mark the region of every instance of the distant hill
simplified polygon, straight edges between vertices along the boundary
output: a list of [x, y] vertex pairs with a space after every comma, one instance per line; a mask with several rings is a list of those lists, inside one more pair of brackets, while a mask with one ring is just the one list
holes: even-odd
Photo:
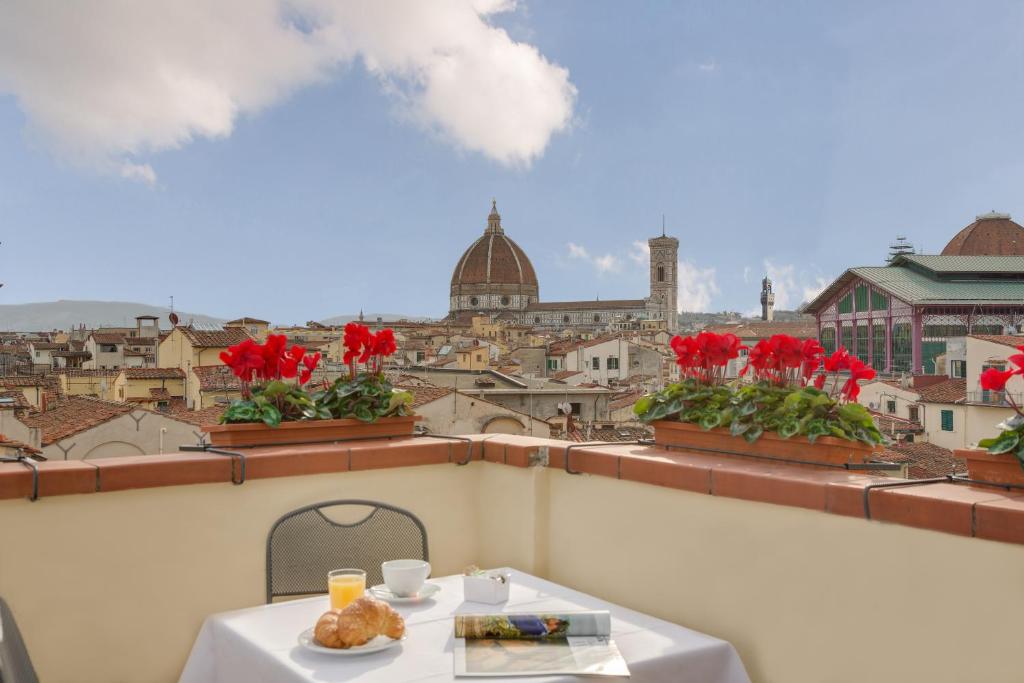
[[[404, 314], [363, 312], [364, 323], [368, 324], [376, 322], [379, 316], [383, 322], [392, 322], [400, 320], [419, 322], [431, 320], [431, 318], [423, 316], [409, 316]], [[344, 324], [359, 318], [359, 313], [352, 314], [343, 314], [320, 320], [319, 322], [325, 325], [335, 325]]]
[[[87, 328], [106, 326], [133, 326], [137, 315], [155, 315], [159, 317], [161, 328], [169, 329], [168, 308], [141, 303], [109, 301], [59, 300], [51, 302], [0, 305], [0, 331], [48, 331], [56, 329], [66, 330], [84, 323]], [[199, 314], [177, 311], [182, 323], [192, 319], [198, 322], [211, 323], [223, 323], [223, 319]]]

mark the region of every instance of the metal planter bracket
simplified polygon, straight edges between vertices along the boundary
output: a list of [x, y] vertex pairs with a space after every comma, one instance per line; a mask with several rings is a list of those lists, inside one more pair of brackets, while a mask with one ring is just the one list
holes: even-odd
[[601, 442], [579, 443], [570, 444], [564, 448], [564, 469], [569, 474], [576, 475], [583, 473], [570, 468], [570, 454], [573, 449], [578, 448], [606, 446], [641, 445], [641, 441], [627, 441], [625, 442]]
[[[240, 485], [244, 483], [246, 479], [246, 459], [244, 454], [237, 452], [218, 449], [206, 443], [202, 443], [195, 445], [183, 445], [179, 446], [179, 450], [185, 452], [202, 452], [217, 455], [232, 457], [232, 483], [235, 485]], [[236, 472], [236, 461], [238, 465]]]
[[28, 501], [35, 502], [39, 497], [39, 471], [37, 462], [32, 458], [20, 452], [13, 456], [0, 456], [0, 462], [18, 462], [23, 464], [31, 470], [32, 474], [32, 483], [31, 492]]

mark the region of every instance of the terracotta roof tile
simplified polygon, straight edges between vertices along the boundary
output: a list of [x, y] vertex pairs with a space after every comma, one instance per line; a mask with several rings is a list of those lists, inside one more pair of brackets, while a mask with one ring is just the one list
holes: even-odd
[[964, 473], [966, 469], [965, 461], [954, 456], [952, 451], [928, 442], [913, 442], [889, 446], [880, 455], [880, 460], [899, 463], [906, 463], [908, 467], [908, 479], [918, 479], [939, 477], [957, 472]]
[[215, 366], [197, 366], [192, 368], [192, 371], [198, 380], [201, 391], [241, 391], [241, 385], [238, 379], [227, 366], [221, 365]]
[[156, 411], [176, 419], [200, 427], [219, 423], [220, 418], [225, 409], [225, 406], [216, 405], [198, 410], [188, 410], [185, 406], [184, 401], [179, 399], [172, 399], [168, 409]]
[[945, 256], [986, 255], [1024, 255], [1024, 229], [1007, 215], [990, 214], [986, 216], [979, 216], [977, 220], [964, 228], [954, 236], [940, 253]]
[[0, 391], [0, 399], [4, 399], [0, 403], [0, 409], [26, 410], [32, 407], [22, 391], [16, 390], [11, 390], [7, 391]]
[[638, 391], [631, 392], [624, 396], [611, 401], [608, 406], [610, 410], [616, 410], [632, 406], [644, 392]]
[[617, 425], [611, 428], [596, 427], [589, 429], [589, 434], [584, 430], [573, 432], [568, 435], [567, 440], [578, 442], [596, 441], [611, 442], [630, 442], [653, 437], [653, 428], [644, 426], [626, 425]]
[[97, 398], [84, 396], [71, 396], [55, 403], [46, 412], [33, 412], [20, 419], [27, 426], [41, 429], [43, 446], [49, 445], [91, 428], [132, 411], [135, 407], [129, 404], [111, 402]]
[[178, 330], [189, 340], [193, 347], [210, 348], [229, 347], [251, 338], [244, 328], [238, 327], [231, 327], [218, 330], [199, 330], [184, 326], [178, 326]]
[[93, 332], [91, 336], [95, 343], [104, 344], [125, 344], [125, 339], [124, 335], [116, 333], [99, 333]]
[[551, 376], [551, 379], [558, 381], [564, 380], [583, 373], [581, 371], [569, 370], [564, 370], [556, 373]]
[[535, 302], [528, 305], [525, 310], [530, 312], [551, 311], [602, 310], [631, 309], [644, 309], [647, 303], [641, 299], [639, 300], [603, 300], [556, 302]]
[[977, 339], [989, 342], [1003, 345], [1014, 348], [1024, 345], [1024, 336], [1010, 335], [984, 335], [972, 334], [971, 337]]
[[742, 339], [756, 339], [767, 338], [777, 334], [783, 334], [799, 338], [817, 338], [816, 322], [812, 317], [807, 320], [793, 321], [760, 321], [744, 322], [733, 324], [711, 325], [704, 328], [705, 331], [721, 334], [731, 333]]
[[123, 372], [127, 379], [184, 379], [184, 372], [179, 368], [125, 368], [120, 372]]
[[395, 387], [407, 391], [413, 394], [413, 399], [412, 408], [416, 408], [444, 397], [453, 392], [454, 390], [446, 387], [426, 386], [413, 386], [404, 385]]
[[0, 449], [12, 449], [19, 450], [28, 455], [41, 455], [42, 451], [31, 446], [23, 442], [9, 438], [3, 434], [0, 434]]
[[963, 403], [966, 398], [966, 379], [947, 379], [925, 387], [921, 387], [915, 389], [919, 395], [921, 402], [944, 403]]

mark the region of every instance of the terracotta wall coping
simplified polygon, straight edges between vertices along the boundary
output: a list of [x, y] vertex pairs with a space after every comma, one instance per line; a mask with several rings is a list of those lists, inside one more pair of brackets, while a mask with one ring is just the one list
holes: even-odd
[[[245, 455], [247, 480], [266, 478], [441, 464], [455, 465], [465, 458], [522, 468], [540, 465], [564, 470], [566, 448], [572, 445], [570, 467], [578, 472], [699, 493], [803, 508], [829, 513], [1024, 545], [1024, 493], [949, 483], [916, 484], [897, 487], [878, 487], [901, 480], [849, 473], [842, 470], [783, 464], [769, 461], [635, 445], [586, 445], [531, 437], [495, 434], [460, 437], [471, 442], [437, 437], [412, 437], [294, 446], [278, 446], [238, 450]], [[39, 497], [206, 483], [228, 484], [241, 475], [237, 458], [193, 452], [74, 461], [39, 462]], [[0, 499], [29, 498], [32, 485], [32, 471], [22, 463], [1, 463], [0, 468]]]

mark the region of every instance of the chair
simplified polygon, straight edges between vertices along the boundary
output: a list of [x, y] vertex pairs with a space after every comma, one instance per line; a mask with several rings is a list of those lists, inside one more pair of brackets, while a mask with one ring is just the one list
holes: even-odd
[[[287, 513], [276, 521], [271, 528], [267, 540], [266, 597], [268, 604], [276, 597], [318, 594], [326, 592], [326, 576], [331, 569], [356, 568], [366, 571], [367, 587], [382, 583], [381, 562], [394, 559], [429, 559], [427, 532], [422, 522], [412, 512], [387, 504], [365, 500], [336, 500], [309, 505]], [[359, 514], [361, 509], [366, 511], [365, 515], [352, 522], [335, 522], [324, 513]]]
[[0, 597], [0, 683], [38, 683], [38, 679], [19, 629], [7, 603]]

